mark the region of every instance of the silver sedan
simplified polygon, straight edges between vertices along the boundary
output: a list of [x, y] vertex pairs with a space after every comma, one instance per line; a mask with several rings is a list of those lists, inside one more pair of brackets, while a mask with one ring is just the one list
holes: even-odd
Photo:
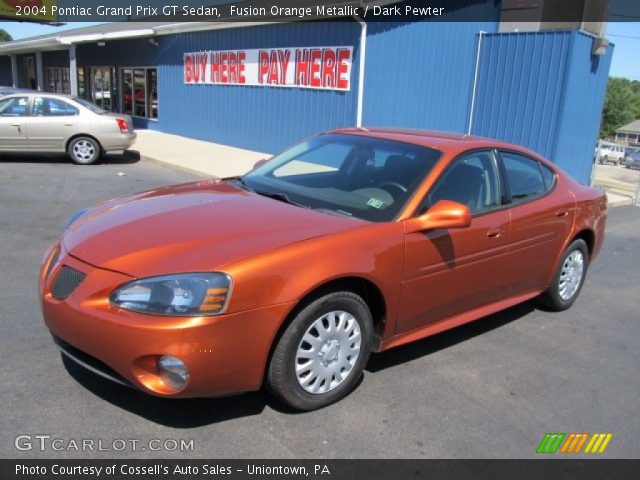
[[127, 115], [108, 113], [87, 100], [71, 96], [37, 92], [11, 95], [0, 99], [0, 152], [66, 152], [74, 163], [87, 165], [97, 162], [105, 152], [126, 150], [135, 143], [136, 134], [133, 130], [131, 118]]

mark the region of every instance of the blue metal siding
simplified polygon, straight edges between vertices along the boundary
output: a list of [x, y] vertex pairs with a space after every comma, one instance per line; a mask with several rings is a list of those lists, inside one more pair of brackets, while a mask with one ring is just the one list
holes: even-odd
[[0, 86], [12, 86], [12, 78], [11, 65], [11, 61], [9, 56], [0, 56]]
[[610, 62], [611, 48], [604, 58], [596, 62], [591, 55], [592, 37], [576, 31], [508, 33], [488, 35], [483, 39], [473, 130], [474, 134], [507, 141], [524, 146], [552, 160], [579, 181], [588, 183], [594, 144], [596, 140]]
[[466, 132], [467, 128], [479, 31], [495, 32], [498, 26], [497, 22], [474, 23], [438, 22], [418, 22], [409, 24], [389, 23], [374, 23], [369, 25], [366, 60], [363, 123], [367, 125], [417, 128]]
[[42, 53], [42, 58], [43, 68], [52, 67], [60, 67], [69, 68], [69, 57], [68, 50], [58, 50], [54, 51], [47, 51]]
[[578, 180], [586, 184], [590, 179], [593, 163], [595, 143], [598, 137], [609, 71], [613, 53], [613, 46], [607, 49], [605, 56], [597, 57], [591, 55], [593, 37], [579, 32], [573, 32], [571, 38], [572, 43], [569, 53], [567, 74], [565, 81], [565, 90], [563, 95], [556, 141], [552, 157], [557, 164]]
[[483, 40], [473, 130], [473, 134], [509, 141], [529, 148], [547, 157], [551, 157], [556, 131], [571, 35], [570, 32], [552, 32], [542, 33], [534, 32], [487, 35]]

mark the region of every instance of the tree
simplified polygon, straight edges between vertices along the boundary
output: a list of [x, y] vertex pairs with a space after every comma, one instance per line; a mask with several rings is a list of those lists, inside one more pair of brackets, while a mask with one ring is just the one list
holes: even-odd
[[600, 138], [614, 137], [616, 129], [637, 119], [640, 118], [640, 82], [633, 81], [623, 78], [611, 77], [608, 81], [600, 132]]
[[12, 41], [13, 39], [11, 35], [3, 29], [0, 29], [0, 42], [3, 42]]

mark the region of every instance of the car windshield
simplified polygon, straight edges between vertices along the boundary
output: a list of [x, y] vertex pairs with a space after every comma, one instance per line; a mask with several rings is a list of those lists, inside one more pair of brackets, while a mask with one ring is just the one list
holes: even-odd
[[79, 104], [88, 109], [94, 113], [101, 115], [106, 113], [106, 111], [94, 104], [85, 99], [78, 97], [72, 97], [75, 102]]
[[363, 136], [343, 134], [324, 134], [290, 148], [241, 179], [243, 186], [263, 195], [330, 214], [350, 216], [374, 222], [390, 221], [394, 219], [441, 156], [441, 151], [416, 145]]

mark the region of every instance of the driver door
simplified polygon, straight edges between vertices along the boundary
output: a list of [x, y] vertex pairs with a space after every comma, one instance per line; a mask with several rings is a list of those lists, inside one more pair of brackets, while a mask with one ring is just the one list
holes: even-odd
[[29, 97], [12, 97], [0, 100], [0, 151], [19, 151], [27, 149], [26, 123], [25, 120], [28, 113]]
[[404, 333], [448, 318], [493, 302], [503, 274], [510, 230], [510, 213], [502, 207], [501, 183], [493, 150], [470, 152], [457, 159], [443, 174], [425, 200], [421, 213], [440, 200], [451, 200], [467, 205], [473, 215], [470, 227], [458, 229], [443, 229], [407, 234], [405, 238], [405, 265], [396, 333]]

